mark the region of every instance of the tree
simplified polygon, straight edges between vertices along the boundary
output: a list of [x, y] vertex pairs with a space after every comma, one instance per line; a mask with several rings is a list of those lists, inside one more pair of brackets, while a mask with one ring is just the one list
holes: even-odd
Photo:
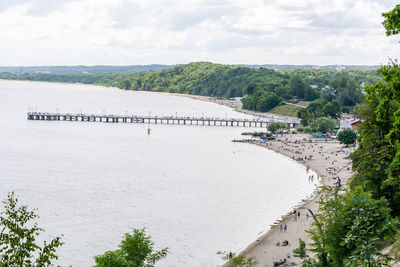
[[256, 90], [257, 89], [257, 85], [254, 83], [250, 82], [243, 90], [243, 94], [245, 95], [249, 95], [253, 94]]
[[341, 114], [341, 109], [339, 104], [335, 101], [334, 101], [326, 104], [322, 109], [322, 111], [323, 115], [328, 117], [328, 116], [333, 118], [336, 119], [340, 118]]
[[305, 90], [304, 95], [304, 100], [308, 101], [312, 101], [318, 99], [320, 96], [320, 92], [318, 90], [311, 87], [307, 87]]
[[58, 259], [58, 257], [55, 253], [56, 249], [63, 244], [60, 237], [54, 238], [50, 243], [44, 242], [41, 248], [36, 242], [36, 238], [43, 229], [39, 228], [36, 222], [32, 221], [38, 217], [34, 211], [28, 210], [27, 206], [19, 206], [18, 201], [13, 192], [7, 195], [9, 196], [3, 201], [4, 209], [0, 214], [0, 265], [5, 267], [10, 266], [36, 266], [40, 267], [45, 266], [51, 266], [54, 259]]
[[304, 97], [305, 90], [306, 86], [302, 79], [302, 77], [298, 74], [297, 73], [293, 75], [292, 76], [289, 81], [289, 85], [292, 95], [294, 95], [298, 97], [299, 98], [303, 99]]
[[341, 105], [346, 106], [354, 106], [357, 104], [362, 102], [362, 96], [361, 89], [357, 82], [353, 79], [348, 78], [348, 79], [344, 88], [339, 88], [338, 91], [336, 99]]
[[328, 86], [323, 87], [321, 91], [321, 95], [322, 99], [326, 100], [327, 101], [333, 101], [335, 99], [336, 95], [336, 89], [327, 85]]
[[[330, 90], [330, 94], [334, 94], [334, 98], [340, 105], [347, 106], [353, 106], [357, 104], [362, 102], [362, 97], [361, 88], [354, 79], [355, 78], [350, 77], [348, 73], [339, 73], [335, 78], [331, 80], [329, 86]], [[324, 95], [327, 96], [327, 94]]]
[[333, 119], [329, 117], [322, 117], [317, 120], [317, 126], [319, 131], [324, 132], [332, 131], [335, 127], [336, 125], [336, 121]]
[[271, 122], [268, 126], [268, 130], [273, 133], [277, 133], [276, 132], [284, 130], [289, 128], [287, 124], [282, 122]]
[[305, 108], [301, 108], [297, 113], [297, 117], [301, 119], [301, 124], [304, 126], [308, 126], [310, 121], [312, 118], [310, 112]]
[[131, 84], [129, 80], [126, 79], [122, 81], [120, 85], [120, 88], [127, 90], [129, 90], [131, 86]]
[[327, 103], [327, 101], [320, 99], [318, 99], [310, 103], [307, 107], [307, 109], [313, 117], [314, 121], [315, 120], [323, 115], [322, 109]]
[[[314, 266], [381, 266], [387, 266], [388, 256], [377, 252], [384, 244], [385, 240], [394, 238], [396, 226], [396, 219], [391, 218], [389, 205], [387, 199], [373, 199], [371, 194], [363, 191], [360, 187], [355, 188], [343, 194], [338, 194], [339, 188], [325, 187], [321, 195], [319, 213], [315, 215], [311, 230], [308, 231], [312, 240], [310, 251], [314, 253], [318, 264]], [[304, 258], [304, 254], [299, 254]]]
[[269, 110], [268, 95], [267, 93], [263, 93], [257, 100], [256, 106], [256, 110], [258, 111], [265, 112]]
[[388, 12], [382, 14], [382, 15], [385, 19], [383, 23], [382, 23], [386, 30], [386, 35], [389, 36], [394, 35], [400, 33], [400, 4], [399, 4], [392, 10]]
[[337, 137], [339, 142], [348, 146], [350, 144], [354, 144], [356, 140], [356, 134], [353, 130], [349, 129], [346, 129], [340, 132], [339, 133]]
[[289, 92], [289, 88], [285, 87], [287, 86], [280, 86], [276, 87], [274, 91], [279, 97], [285, 98], [283, 99], [288, 99], [292, 98], [292, 97]]
[[154, 266], [156, 262], [167, 256], [168, 248], [161, 249], [160, 251], [154, 251], [154, 242], [151, 241], [151, 237], [145, 234], [145, 229], [143, 228], [141, 229], [133, 229], [133, 234], [126, 233], [117, 250], [113, 251], [108, 251], [101, 255], [95, 256], [96, 267], [150, 267]]
[[258, 98], [255, 96], [251, 95], [241, 99], [241, 101], [243, 105], [243, 109], [254, 110], [256, 109], [256, 106]]
[[264, 112], [268, 111], [277, 106], [281, 102], [281, 98], [279, 97], [274, 93], [264, 93], [258, 100], [256, 106], [256, 110]]

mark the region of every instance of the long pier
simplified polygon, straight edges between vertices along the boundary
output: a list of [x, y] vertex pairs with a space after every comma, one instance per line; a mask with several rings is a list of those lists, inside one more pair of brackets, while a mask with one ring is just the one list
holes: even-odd
[[294, 121], [255, 119], [229, 118], [201, 117], [189, 117], [167, 116], [150, 116], [122, 115], [110, 115], [88, 114], [55, 113], [41, 112], [27, 112], [27, 120], [50, 121], [70, 121], [93, 122], [120, 123], [131, 123], [166, 124], [191, 125], [218, 126], [256, 127], [266, 128], [271, 122], [282, 122], [287, 123], [289, 127], [294, 127], [300, 122]]

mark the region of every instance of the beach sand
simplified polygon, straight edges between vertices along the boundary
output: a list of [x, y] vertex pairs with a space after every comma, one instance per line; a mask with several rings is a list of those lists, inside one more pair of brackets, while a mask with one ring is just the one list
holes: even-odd
[[[349, 149], [335, 141], [313, 138], [310, 144], [310, 135], [304, 134], [290, 134], [286, 135], [279, 135], [276, 140], [264, 143], [257, 140], [250, 142], [265, 147], [293, 159], [314, 171], [319, 177], [321, 185], [333, 185], [339, 180], [335, 177], [341, 178], [341, 184], [345, 185], [347, 180], [352, 174], [351, 160], [348, 158], [349, 154]], [[301, 260], [293, 257], [293, 249], [297, 248], [299, 244], [298, 239], [300, 238], [307, 243], [311, 241], [305, 230], [309, 228], [313, 220], [311, 216], [307, 218], [306, 214], [310, 215], [308, 209], [312, 209], [313, 213], [318, 213], [318, 202], [319, 196], [315, 195], [313, 198], [290, 211], [291, 215], [278, 222], [270, 230], [247, 247], [241, 254], [247, 257], [255, 257], [259, 263], [257, 266], [273, 266], [273, 262], [279, 261], [285, 257], [287, 261], [287, 266], [300, 266]], [[278, 242], [282, 243], [285, 240], [289, 241], [289, 246], [275, 246]], [[280, 229], [280, 225], [287, 224], [287, 231], [281, 231]], [[293, 215], [294, 209], [300, 213], [300, 217]], [[319, 178], [314, 175], [313, 180]], [[351, 148], [350, 153], [355, 149]]]

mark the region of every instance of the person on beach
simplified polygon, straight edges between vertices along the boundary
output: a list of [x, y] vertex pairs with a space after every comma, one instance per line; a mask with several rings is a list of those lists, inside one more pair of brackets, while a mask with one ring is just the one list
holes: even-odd
[[287, 230], [287, 224], [285, 222], [284, 227], [284, 232], [288, 231]]
[[283, 228], [282, 224], [280, 224], [280, 232], [282, 232]]

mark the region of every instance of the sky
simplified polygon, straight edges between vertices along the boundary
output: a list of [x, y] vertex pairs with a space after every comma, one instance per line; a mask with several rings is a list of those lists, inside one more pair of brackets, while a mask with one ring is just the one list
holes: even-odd
[[389, 58], [400, 58], [400, 36], [386, 37], [382, 23], [382, 12], [386, 12], [400, 4], [400, 0], [220, 0], [0, 0], [0, 66], [74, 65], [117, 65], [182, 64], [197, 61], [207, 61], [226, 64], [299, 64], [328, 65], [335, 64], [378, 65], [387, 63]]

